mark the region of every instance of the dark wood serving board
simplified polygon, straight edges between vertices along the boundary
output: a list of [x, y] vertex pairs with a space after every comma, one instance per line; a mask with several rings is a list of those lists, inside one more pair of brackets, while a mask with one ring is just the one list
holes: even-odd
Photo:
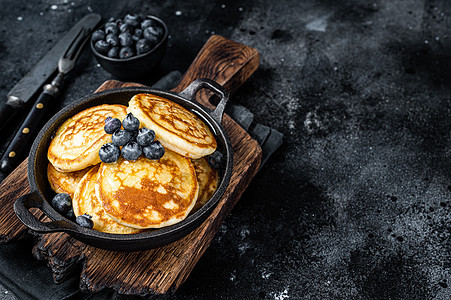
[[[229, 187], [213, 212], [202, 225], [185, 237], [164, 247], [138, 252], [118, 252], [99, 249], [82, 243], [63, 233], [56, 233], [40, 235], [32, 251], [36, 259], [46, 259], [53, 272], [54, 282], [61, 282], [79, 270], [78, 266], [83, 265], [80, 277], [80, 290], [90, 292], [96, 292], [106, 288], [112, 288], [121, 294], [140, 295], [161, 294], [176, 290], [186, 279], [212, 240], [224, 218], [228, 215], [257, 171], [260, 164], [262, 151], [258, 143], [253, 139], [236, 123], [229, 116], [224, 115], [223, 124], [230, 137], [234, 152], [234, 169]], [[258, 68], [259, 54], [255, 49], [219, 36], [212, 36], [202, 48], [174, 91], [181, 91], [196, 78], [211, 78], [233, 92]], [[27, 176], [27, 159], [3, 181], [0, 187], [0, 244], [11, 243], [29, 234], [29, 230], [18, 220], [13, 211], [13, 204], [16, 199], [30, 191]], [[116, 81], [106, 81], [97, 91], [113, 88], [138, 85], [134, 83], [127, 83]], [[211, 106], [207, 92], [199, 92], [197, 100], [207, 106]], [[47, 219], [37, 210], [35, 214], [41, 219]]]

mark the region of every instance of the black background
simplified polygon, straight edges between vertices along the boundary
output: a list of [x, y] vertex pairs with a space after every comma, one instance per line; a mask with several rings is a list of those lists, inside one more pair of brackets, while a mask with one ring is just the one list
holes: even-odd
[[[408, 0], [340, 1], [326, 0], [288, 1], [126, 1], [2, 0], [0, 14], [0, 99], [6, 100], [6, 94], [79, 18], [92, 11], [100, 13], [104, 18], [124, 16], [127, 12], [155, 14], [167, 22], [170, 34], [168, 51], [160, 66], [139, 82], [151, 84], [171, 70], [185, 71], [206, 40], [215, 33], [256, 48], [261, 55], [260, 68], [232, 97], [232, 101], [251, 109], [257, 122], [276, 129], [284, 134], [284, 143], [258, 173], [187, 280], [172, 298], [185, 299], [449, 299], [451, 294], [450, 219], [451, 167], [451, 75], [451, 2], [443, 0]], [[54, 111], [93, 91], [103, 82], [113, 77], [100, 68], [88, 48], [76, 68], [67, 78], [64, 91]], [[2, 246], [9, 254], [5, 259], [15, 262], [18, 270], [41, 267], [45, 290], [61, 291], [76, 287], [77, 283], [55, 286], [44, 263], [34, 263], [32, 257], [14, 257], [14, 246]], [[2, 154], [20, 122], [20, 118], [1, 134]], [[31, 280], [20, 283], [26, 289]], [[2, 283], [7, 287], [12, 284], [5, 279]]]

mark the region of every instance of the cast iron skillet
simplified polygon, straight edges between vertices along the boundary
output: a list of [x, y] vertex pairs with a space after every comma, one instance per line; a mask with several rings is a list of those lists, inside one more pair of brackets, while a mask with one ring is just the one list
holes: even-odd
[[[119, 251], [136, 251], [159, 247], [177, 240], [191, 232], [204, 221], [214, 208], [225, 191], [229, 183], [232, 172], [232, 148], [227, 133], [221, 124], [225, 107], [229, 94], [222, 86], [209, 79], [197, 79], [180, 93], [169, 92], [140, 87], [124, 88], [109, 90], [87, 96], [66, 107], [49, 120], [37, 136], [30, 151], [28, 159], [28, 178], [31, 189], [31, 193], [24, 195], [15, 202], [14, 209], [17, 216], [28, 228], [40, 233], [65, 232], [84, 243], [103, 249]], [[166, 227], [135, 234], [112, 234], [100, 232], [82, 227], [55, 211], [50, 204], [52, 198], [55, 194], [50, 187], [47, 178], [47, 152], [52, 136], [61, 124], [70, 117], [87, 108], [102, 104], [120, 104], [127, 105], [132, 96], [139, 93], [151, 93], [163, 97], [181, 105], [201, 118], [211, 129], [215, 135], [218, 146], [217, 150], [223, 154], [222, 167], [220, 171], [221, 180], [217, 190], [209, 201], [200, 209], [179, 223]], [[209, 89], [221, 99], [215, 109], [211, 110], [200, 105], [195, 100], [196, 93], [203, 88]], [[53, 221], [41, 222], [28, 210], [33, 207], [38, 208]]]

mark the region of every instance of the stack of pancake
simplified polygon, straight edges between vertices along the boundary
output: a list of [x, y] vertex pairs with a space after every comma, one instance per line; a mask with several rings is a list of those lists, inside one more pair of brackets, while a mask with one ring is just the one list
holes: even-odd
[[[57, 131], [49, 146], [48, 153], [49, 162], [47, 175], [51, 188], [58, 193], [69, 193], [72, 197], [73, 209], [76, 216], [87, 214], [91, 216], [94, 223], [94, 229], [102, 232], [122, 234], [135, 233], [152, 228], [159, 228], [177, 223], [205, 204], [216, 191], [219, 181], [218, 172], [207, 163], [205, 157], [215, 151], [217, 146], [215, 137], [207, 125], [195, 115], [176, 103], [152, 94], [137, 94], [129, 102], [128, 107], [121, 105], [101, 105], [84, 110], [64, 122]], [[155, 131], [156, 138], [165, 148], [165, 155], [157, 161], [141, 157], [135, 161], [128, 161], [121, 158], [113, 163], [101, 163], [98, 153], [103, 144], [111, 142], [111, 135], [104, 133], [104, 120], [109, 116], [123, 120], [127, 113], [131, 113], [140, 120], [140, 127], [146, 127]]]

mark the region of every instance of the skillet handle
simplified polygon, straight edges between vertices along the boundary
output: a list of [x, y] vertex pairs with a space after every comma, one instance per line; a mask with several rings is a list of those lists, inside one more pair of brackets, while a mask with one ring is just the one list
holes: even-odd
[[31, 208], [37, 208], [41, 210], [45, 215], [49, 215], [48, 211], [53, 208], [44, 200], [43, 200], [36, 190], [32, 192], [25, 195], [16, 200], [14, 204], [14, 210], [18, 218], [29, 228], [37, 232], [42, 233], [48, 233], [66, 231], [71, 231], [75, 229], [75, 226], [66, 220], [61, 217], [57, 220], [48, 222], [42, 222], [37, 219], [29, 210]]
[[210, 114], [213, 119], [219, 124], [222, 124], [222, 119], [225, 109], [226, 104], [229, 98], [230, 93], [223, 87], [221, 85], [210, 79], [204, 78], [194, 80], [188, 87], [186, 87], [183, 91], [178, 94], [194, 103], [197, 92], [204, 88], [211, 90], [214, 94], [220, 98], [220, 100], [216, 107]]

